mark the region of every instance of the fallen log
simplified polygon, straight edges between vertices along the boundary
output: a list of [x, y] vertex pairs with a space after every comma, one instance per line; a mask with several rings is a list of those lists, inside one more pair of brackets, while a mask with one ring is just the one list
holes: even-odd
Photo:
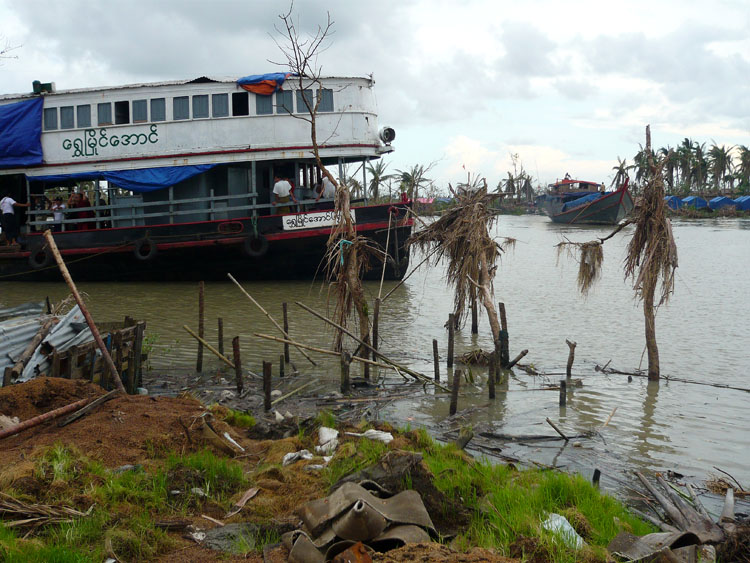
[[6, 429], [0, 432], [0, 440], [4, 438], [12, 436], [19, 433], [24, 430], [37, 426], [43, 423], [76, 410], [84, 406], [93, 399], [86, 398], [37, 416], [22, 422], [12, 427]]

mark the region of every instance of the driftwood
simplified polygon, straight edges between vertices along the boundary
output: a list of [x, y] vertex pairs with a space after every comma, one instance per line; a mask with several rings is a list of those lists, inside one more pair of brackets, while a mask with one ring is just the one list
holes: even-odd
[[113, 390], [94, 400], [65, 419], [59, 422], [57, 426], [62, 427], [75, 421], [93, 410], [100, 405], [120, 395], [119, 390]]
[[[660, 380], [669, 381], [676, 381], [682, 383], [697, 385], [708, 386], [718, 388], [735, 390], [750, 393], [750, 388], [737, 387], [719, 383], [714, 383], [691, 380], [677, 377], [660, 375]], [[613, 374], [626, 375], [634, 377], [648, 377], [646, 373], [641, 373], [636, 371], [632, 372], [621, 371], [616, 369], [607, 367], [611, 361], [611, 360], [603, 367], [597, 365], [594, 367], [595, 371], [607, 374]]]
[[[663, 493], [659, 490], [640, 472], [636, 472], [637, 477], [652, 496], [662, 508], [670, 521], [670, 525], [683, 532], [692, 532], [700, 539], [701, 543], [718, 543], [724, 541], [725, 535], [724, 524], [730, 524], [734, 522], [734, 510], [733, 505], [729, 508], [725, 505], [726, 517], [723, 512], [718, 524], [712, 521], [698, 502], [695, 507], [691, 505], [663, 480], [662, 476], [657, 476], [657, 482], [665, 492]], [[692, 497], [695, 493], [689, 490]]]
[[[57, 507], [41, 504], [29, 504], [0, 492], [0, 514], [3, 518], [3, 525], [8, 528], [17, 527], [34, 527], [44, 524], [72, 522], [74, 518], [87, 517], [91, 511], [85, 513], [67, 506]], [[8, 522], [8, 518], [17, 518]]]
[[570, 439], [548, 418], [546, 418], [546, 422], [567, 442]]
[[117, 390], [124, 394], [126, 391], [124, 387], [118, 371], [105, 344], [104, 343], [98, 330], [82, 299], [57, 247], [52, 234], [50, 230], [45, 230], [44, 234], [47, 244], [55, 259], [62, 276], [69, 287], [74, 297], [101, 352], [104, 361], [115, 384]]

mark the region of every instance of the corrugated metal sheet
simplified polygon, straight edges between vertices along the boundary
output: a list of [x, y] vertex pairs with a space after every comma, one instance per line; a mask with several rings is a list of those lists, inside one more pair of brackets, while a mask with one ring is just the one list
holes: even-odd
[[34, 315], [5, 321], [0, 324], [0, 382], [6, 367], [14, 365], [16, 356], [24, 350], [30, 341], [37, 333], [42, 323], [42, 318], [37, 315]]
[[45, 305], [44, 301], [39, 303], [27, 303], [15, 307], [0, 309], [0, 322], [19, 317], [39, 316], [45, 311]]

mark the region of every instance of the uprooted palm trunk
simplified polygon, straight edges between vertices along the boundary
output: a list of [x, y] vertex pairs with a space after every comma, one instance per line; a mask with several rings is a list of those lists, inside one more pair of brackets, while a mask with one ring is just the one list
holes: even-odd
[[[467, 305], [471, 303], [472, 294], [476, 294], [486, 310], [495, 346], [495, 351], [499, 350], [501, 329], [494, 303], [493, 284], [497, 259], [502, 249], [490, 235], [490, 228], [496, 217], [491, 208], [490, 204], [496, 195], [487, 193], [487, 187], [485, 182], [484, 186], [474, 190], [452, 190], [456, 199], [456, 205], [445, 212], [439, 219], [413, 235], [407, 241], [407, 245], [415, 245], [426, 251], [433, 246], [437, 249], [431, 260], [438, 261], [445, 257], [448, 261], [447, 282], [455, 287], [454, 300], [454, 312], [459, 322], [465, 321], [468, 310]], [[513, 243], [512, 239], [506, 239], [506, 243]]]
[[[609, 236], [585, 243], [563, 242], [558, 245], [558, 251], [574, 248], [580, 252], [579, 262], [578, 285], [584, 294], [598, 278], [603, 257], [602, 244], [629, 224], [635, 225], [635, 230], [628, 245], [624, 268], [625, 277], [633, 280], [633, 286], [643, 305], [649, 380], [658, 380], [660, 371], [658, 350], [655, 331], [655, 317], [657, 308], [668, 300], [674, 289], [674, 272], [678, 265], [676, 245], [669, 220], [666, 214], [662, 169], [668, 156], [656, 163], [651, 148], [650, 126], [646, 127], [646, 150], [648, 155], [649, 173], [642, 197], [637, 200], [632, 217], [618, 226]], [[660, 279], [661, 283], [659, 299], [656, 303], [656, 294]]]

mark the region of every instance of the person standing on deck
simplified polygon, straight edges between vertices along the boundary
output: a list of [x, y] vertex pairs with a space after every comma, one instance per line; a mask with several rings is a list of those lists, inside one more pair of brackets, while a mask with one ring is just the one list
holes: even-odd
[[18, 221], [15, 215], [14, 207], [29, 207], [29, 203], [24, 204], [16, 202], [14, 199], [7, 195], [0, 200], [0, 211], [2, 214], [0, 221], [3, 232], [9, 245], [17, 244], [17, 239], [19, 235], [19, 226]]
[[[295, 204], [298, 203], [295, 197], [290, 183], [279, 176], [274, 176], [274, 185], [273, 190], [274, 198], [273, 205], [288, 203], [291, 199]], [[287, 214], [291, 212], [290, 206], [282, 206], [277, 209], [280, 214]]]
[[53, 232], [61, 232], [62, 228], [63, 216], [67, 205], [63, 202], [62, 197], [56, 197], [51, 207], [51, 210], [53, 214]]

